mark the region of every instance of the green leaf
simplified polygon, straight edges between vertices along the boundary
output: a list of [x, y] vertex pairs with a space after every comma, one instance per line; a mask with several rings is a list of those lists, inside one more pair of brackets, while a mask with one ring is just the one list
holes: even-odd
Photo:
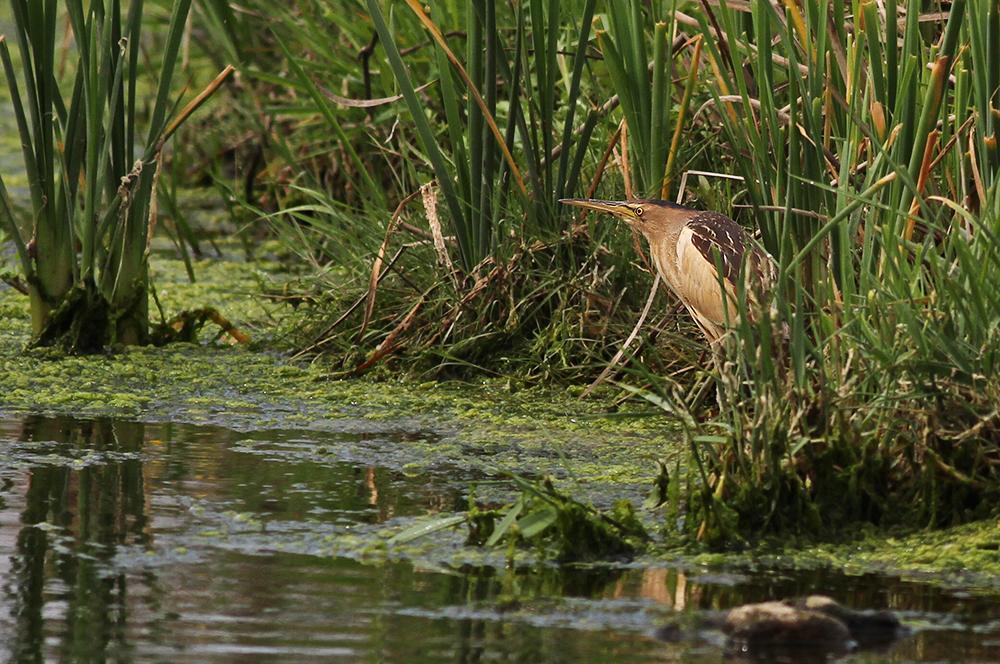
[[520, 514], [524, 506], [523, 500], [519, 498], [508, 510], [502, 519], [496, 526], [492, 534], [485, 544], [488, 547], [493, 546], [502, 539]]
[[693, 436], [693, 442], [712, 444], [725, 444], [730, 442], [731, 438], [723, 436], [704, 434]]
[[463, 267], [469, 271], [478, 261], [474, 249], [474, 242], [466, 227], [461, 221], [464, 217], [463, 207], [454, 186], [453, 178], [433, 130], [425, 114], [425, 107], [418, 98], [408, 70], [395, 44], [392, 33], [387, 25], [377, 0], [367, 0], [369, 11], [390, 65], [413, 121], [421, 144], [432, 166], [437, 180], [452, 219], [452, 224], [459, 246]]
[[466, 521], [466, 513], [455, 515], [451, 515], [419, 522], [409, 527], [398, 533], [389, 539], [388, 543], [394, 545], [404, 544], [437, 532], [458, 526]]
[[539, 509], [534, 511], [517, 521], [518, 528], [522, 536], [528, 540], [538, 535], [555, 523], [558, 517], [558, 510], [551, 505], [546, 504]]

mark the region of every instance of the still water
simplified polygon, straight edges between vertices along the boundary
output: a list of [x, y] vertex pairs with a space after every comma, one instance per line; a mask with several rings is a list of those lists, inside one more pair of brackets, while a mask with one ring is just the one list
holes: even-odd
[[826, 593], [855, 608], [892, 608], [915, 632], [888, 652], [854, 655], [852, 662], [1000, 661], [1000, 600], [993, 595], [884, 576], [848, 576], [835, 572], [690, 568], [658, 562], [586, 569], [559, 569], [548, 565], [510, 571], [474, 553], [463, 565], [460, 534], [443, 534], [422, 551], [395, 551], [384, 546], [385, 536], [422, 515], [464, 509], [468, 487], [482, 477], [460, 469], [416, 474], [316, 454], [338, 434], [277, 431], [246, 433], [220, 427], [116, 421], [0, 417], [0, 657], [12, 661], [185, 661], [602, 662], [719, 662], [723, 656], [716, 639], [676, 645], [657, 641], [651, 633], [671, 615], [799, 594]]

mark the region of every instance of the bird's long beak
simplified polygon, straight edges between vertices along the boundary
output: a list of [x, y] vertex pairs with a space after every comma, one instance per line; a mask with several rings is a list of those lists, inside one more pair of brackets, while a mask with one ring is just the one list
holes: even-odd
[[625, 201], [617, 201], [594, 199], [560, 199], [559, 202], [564, 204], [611, 214], [624, 217], [625, 216], [631, 217], [631, 211], [630, 204]]

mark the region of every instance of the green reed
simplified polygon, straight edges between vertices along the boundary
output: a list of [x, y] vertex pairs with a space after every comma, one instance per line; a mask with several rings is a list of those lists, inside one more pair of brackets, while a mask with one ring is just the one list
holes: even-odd
[[[715, 107], [741, 172], [763, 246], [775, 257], [779, 275], [770, 308], [752, 325], [745, 316], [730, 337], [727, 356], [714, 380], [721, 412], [709, 425], [692, 425], [693, 449], [701, 474], [693, 503], [699, 535], [719, 542], [770, 530], [819, 530], [821, 524], [861, 521], [943, 524], [985, 515], [1000, 490], [1000, 420], [996, 407], [1000, 393], [1000, 192], [996, 146], [1000, 45], [997, 2], [954, 2], [943, 23], [929, 21], [886, 2], [888, 20], [869, 2], [812, 1], [778, 8], [761, 2], [739, 11], [723, 5], [698, 18], [715, 72], [710, 85]], [[677, 394], [668, 408], [684, 409]]]
[[[13, 62], [6, 40], [0, 36], [0, 52], [20, 136], [31, 195], [30, 215], [19, 216], [0, 179], [0, 221], [14, 240], [30, 296], [34, 341], [43, 345], [59, 343], [74, 351], [93, 351], [110, 343], [143, 344], [148, 338], [148, 243], [155, 221], [154, 193], [163, 146], [180, 124], [221, 84], [223, 76], [180, 112], [170, 92], [190, 0], [174, 1], [157, 84], [148, 102], [140, 97], [144, 58], [140, 57], [144, 3], [140, 0], [125, 4], [117, 0], [67, 0], [61, 9], [55, 0], [13, 0], [12, 5], [20, 67]], [[73, 47], [66, 53], [56, 46], [66, 20], [72, 33]], [[65, 58], [71, 72], [63, 79], [56, 67], [57, 58]], [[148, 116], [140, 109], [149, 103]]]

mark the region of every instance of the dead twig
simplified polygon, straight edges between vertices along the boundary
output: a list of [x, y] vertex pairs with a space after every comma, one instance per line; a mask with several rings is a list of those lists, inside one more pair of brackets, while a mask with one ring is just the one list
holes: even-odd
[[[370, 109], [394, 103], [403, 99], [403, 94], [393, 96], [378, 98], [354, 99], [341, 96], [334, 93], [322, 85], [317, 84], [317, 87], [323, 95], [338, 105], [351, 108], [357, 108]], [[420, 93], [435, 83], [435, 79], [416, 88], [415, 92]]]
[[382, 267], [390, 240], [405, 207], [420, 194], [422, 190], [417, 190], [400, 201], [388, 223], [383, 241], [377, 252], [373, 265], [369, 281], [369, 286], [366, 298], [367, 299], [361, 326], [359, 330], [357, 338], [360, 343], [366, 331], [374, 310], [377, 289], [380, 279]]
[[[367, 292], [359, 298], [333, 322], [325, 328], [322, 332], [315, 336], [311, 345], [299, 351], [293, 355], [291, 359], [296, 359], [316, 350], [327, 344], [330, 339], [329, 334], [352, 314], [359, 307], [365, 302], [368, 296]], [[381, 273], [379, 277], [379, 282], [390, 272], [397, 261], [407, 248], [407, 245], [403, 245], [386, 265], [385, 269]]]
[[402, 320], [375, 349], [369, 358], [355, 368], [352, 374], [359, 375], [365, 372], [384, 358], [402, 347], [397, 342], [398, 337], [406, 332], [412, 325], [418, 313], [423, 306], [431, 292], [438, 286], [436, 284], [425, 291]]
[[420, 191], [427, 218], [439, 264], [447, 273], [456, 293], [460, 290], [455, 269], [447, 249], [439, 216], [437, 212], [437, 197], [432, 182], [421, 187]]
[[228, 335], [232, 343], [246, 344], [250, 342], [250, 337], [238, 328], [215, 308], [206, 307], [182, 312], [175, 316], [155, 333], [153, 337], [159, 337], [156, 342], [158, 346], [175, 341], [196, 341], [198, 332], [207, 322], [215, 323], [221, 330], [221, 334]]
[[580, 398], [585, 398], [591, 394], [598, 386], [606, 380], [617, 367], [623, 358], [626, 352], [636, 338], [648, 315], [655, 298], [660, 282], [660, 277], [658, 272], [655, 277], [647, 300], [639, 318], [630, 334], [626, 339], [614, 357], [602, 371], [600, 375], [590, 384], [582, 394]]

